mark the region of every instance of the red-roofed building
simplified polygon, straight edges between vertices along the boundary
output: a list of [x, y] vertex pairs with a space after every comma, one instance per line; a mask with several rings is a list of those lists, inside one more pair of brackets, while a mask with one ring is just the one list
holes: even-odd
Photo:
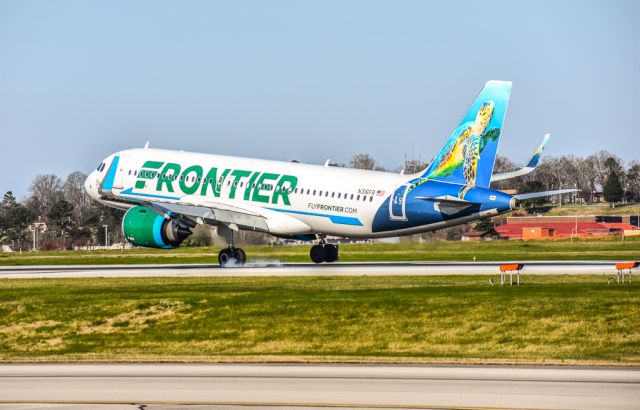
[[546, 239], [580, 237], [596, 237], [617, 236], [635, 234], [640, 234], [640, 229], [636, 226], [625, 223], [606, 223], [595, 222], [595, 217], [509, 217], [506, 224], [495, 227], [501, 238], [510, 239]]

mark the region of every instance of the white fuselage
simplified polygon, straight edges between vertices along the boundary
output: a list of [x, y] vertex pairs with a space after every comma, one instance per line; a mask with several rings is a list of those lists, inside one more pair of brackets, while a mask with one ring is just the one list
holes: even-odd
[[[131, 149], [118, 152], [108, 157], [102, 170], [94, 170], [87, 180], [86, 190], [96, 199], [112, 206], [130, 207], [138, 201], [149, 201], [206, 207], [210, 204], [224, 205], [266, 215], [267, 221], [291, 217], [303, 223], [279, 223], [270, 225], [270, 234], [319, 233], [340, 236], [389, 236], [380, 234], [373, 235], [371, 227], [374, 216], [384, 202], [395, 189], [408, 181], [412, 176], [393, 173], [295, 163], [157, 149]], [[118, 161], [109, 196], [104, 196], [99, 190], [105, 179], [111, 163], [117, 155]], [[155, 161], [162, 164], [142, 188], [135, 185], [140, 179], [148, 161]], [[284, 175], [296, 177], [297, 182], [291, 192], [287, 192], [288, 204], [279, 191], [292, 187], [278, 185], [279, 178]], [[213, 178], [205, 178], [207, 173], [214, 166], [217, 170], [219, 190], [215, 196], [213, 187], [202, 188]], [[178, 164], [180, 172], [162, 171], [167, 164]], [[202, 166], [202, 173], [195, 170], [185, 175], [184, 172], [194, 166]], [[185, 192], [181, 187], [181, 181], [190, 191], [197, 185], [195, 192]], [[233, 175], [234, 170], [247, 171], [242, 175]], [[221, 175], [225, 170], [229, 170], [222, 179]], [[259, 179], [267, 173], [267, 178]]]

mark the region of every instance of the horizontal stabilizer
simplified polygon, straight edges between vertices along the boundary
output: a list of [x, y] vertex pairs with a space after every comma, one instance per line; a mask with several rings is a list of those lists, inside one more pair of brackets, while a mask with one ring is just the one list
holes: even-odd
[[526, 166], [517, 170], [498, 174], [493, 174], [491, 178], [491, 182], [505, 180], [514, 178], [525, 175], [535, 170], [535, 169], [539, 163], [541, 155], [551, 135], [546, 133], [541, 143], [531, 157], [528, 162]]
[[418, 199], [428, 201], [436, 202], [448, 205], [467, 206], [476, 205], [480, 203], [474, 202], [447, 195], [439, 197], [415, 197]]
[[519, 200], [523, 200], [541, 197], [551, 196], [556, 195], [577, 192], [580, 190], [574, 189], [560, 189], [562, 190], [545, 191], [541, 192], [527, 193], [514, 195], [513, 197]]

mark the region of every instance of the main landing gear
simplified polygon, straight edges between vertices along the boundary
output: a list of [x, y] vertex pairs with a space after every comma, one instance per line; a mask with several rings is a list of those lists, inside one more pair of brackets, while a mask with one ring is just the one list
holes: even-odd
[[327, 244], [324, 236], [321, 236], [320, 244], [312, 245], [310, 252], [310, 256], [311, 260], [315, 263], [330, 262], [334, 262], [338, 260], [339, 255], [339, 251], [337, 246], [332, 244]]
[[228, 244], [228, 248], [221, 250], [218, 255], [218, 261], [221, 267], [223, 267], [229, 264], [234, 265], [244, 265], [246, 261], [246, 254], [244, 250], [240, 248], [236, 248], [234, 245], [234, 230], [225, 225], [220, 225], [218, 228], [218, 234], [224, 237]]
[[244, 250], [240, 248], [236, 248], [231, 245], [229, 247], [220, 251], [218, 257], [218, 261], [220, 266], [224, 266], [231, 262], [239, 265], [243, 265], [246, 261], [246, 254]]

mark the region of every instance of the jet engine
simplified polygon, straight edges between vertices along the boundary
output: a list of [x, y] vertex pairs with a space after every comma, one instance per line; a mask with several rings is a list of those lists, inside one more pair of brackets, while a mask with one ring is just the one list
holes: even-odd
[[123, 217], [122, 228], [124, 234], [127, 240], [135, 245], [146, 247], [167, 249], [179, 246], [188, 236], [192, 234], [191, 229], [196, 223], [172, 217], [168, 219], [143, 206], [136, 206], [128, 210]]

